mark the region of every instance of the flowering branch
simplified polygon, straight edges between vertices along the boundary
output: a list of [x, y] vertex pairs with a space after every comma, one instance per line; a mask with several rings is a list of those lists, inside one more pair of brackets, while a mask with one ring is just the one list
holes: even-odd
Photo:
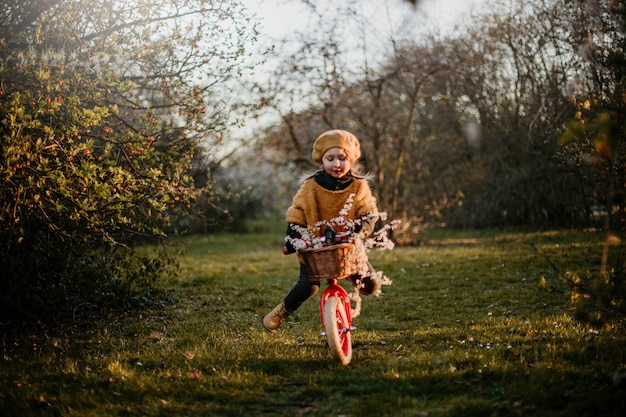
[[[393, 241], [389, 238], [389, 232], [399, 226], [400, 220], [395, 220], [385, 225], [377, 231], [368, 237], [363, 229], [364, 223], [375, 222], [379, 220], [385, 222], [387, 219], [387, 214], [383, 212], [378, 214], [369, 214], [358, 219], [352, 220], [347, 217], [354, 202], [354, 198], [355, 194], [350, 194], [344, 205], [337, 216], [328, 221], [324, 220], [317, 223], [312, 227], [305, 227], [298, 225], [291, 226], [301, 236], [296, 238], [289, 236], [285, 237], [286, 242], [292, 245], [297, 252], [304, 249], [311, 249], [318, 248], [340, 242], [349, 243], [363, 242], [366, 249], [376, 247], [382, 250], [391, 250], [395, 245]], [[335, 234], [331, 237], [324, 232], [330, 229]]]
[[[364, 278], [368, 276], [384, 285], [391, 285], [392, 281], [381, 272], [373, 269], [369, 263], [366, 252], [370, 249], [375, 247], [381, 250], [392, 250], [395, 245], [388, 234], [400, 224], [400, 220], [394, 220], [386, 224], [388, 213], [370, 214], [354, 220], [347, 218], [352, 207], [355, 195], [351, 194], [338, 214], [338, 216], [327, 221], [320, 221], [312, 227], [305, 227], [297, 225], [292, 225], [293, 230], [297, 232], [300, 237], [287, 236], [284, 240], [298, 252], [307, 249], [314, 249], [338, 243], [351, 243], [355, 244], [355, 249], [349, 256], [348, 262], [354, 266], [354, 274]], [[366, 235], [366, 230], [362, 227], [366, 223], [375, 223], [379, 220], [384, 223], [382, 227], [369, 236]], [[361, 279], [357, 278], [354, 283], [357, 291], [351, 298], [358, 304], [352, 313], [358, 315], [360, 308], [360, 298], [358, 294], [359, 286], [362, 286]], [[376, 295], [380, 295], [380, 289]]]

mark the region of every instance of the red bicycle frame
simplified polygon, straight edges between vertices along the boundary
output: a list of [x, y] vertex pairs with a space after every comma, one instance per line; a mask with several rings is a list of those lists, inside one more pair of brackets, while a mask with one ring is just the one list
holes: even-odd
[[348, 330], [351, 331], [351, 325], [352, 319], [351, 317], [349, 296], [345, 289], [337, 283], [337, 279], [328, 280], [328, 285], [322, 294], [320, 301], [320, 308], [322, 323], [325, 323], [324, 318], [324, 307], [327, 301], [330, 296], [334, 296], [344, 302], [344, 308], [349, 327], [348, 326]]

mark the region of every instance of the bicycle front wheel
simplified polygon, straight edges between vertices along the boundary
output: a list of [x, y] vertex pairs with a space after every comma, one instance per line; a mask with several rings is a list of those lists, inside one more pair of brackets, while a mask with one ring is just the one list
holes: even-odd
[[330, 296], [327, 300], [324, 307], [324, 327], [330, 349], [332, 356], [338, 360], [344, 366], [350, 363], [352, 356], [351, 331], [351, 324], [346, 313], [344, 303], [342, 299], [335, 296]]

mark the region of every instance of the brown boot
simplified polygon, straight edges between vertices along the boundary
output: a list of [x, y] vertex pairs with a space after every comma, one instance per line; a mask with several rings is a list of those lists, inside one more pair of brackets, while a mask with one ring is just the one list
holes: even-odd
[[286, 319], [290, 316], [291, 312], [285, 308], [284, 302], [282, 302], [278, 305], [270, 312], [264, 317], [263, 322], [264, 327], [271, 333], [274, 333]]
[[367, 266], [368, 270], [368, 274], [364, 276], [360, 276], [359, 274], [352, 275], [348, 277], [348, 281], [349, 281], [358, 289], [360, 294], [367, 295], [378, 294], [382, 285], [380, 281], [380, 275], [368, 261]]
[[362, 277], [358, 275], [354, 275], [347, 278], [358, 290], [361, 295], [371, 295], [376, 293], [380, 290], [381, 286], [380, 281], [376, 278], [372, 276], [368, 276]]
[[372, 266], [368, 263], [369, 274], [365, 276], [361, 276], [357, 274], [348, 277], [348, 279], [358, 290], [360, 294], [365, 295], [370, 295], [378, 293], [382, 285], [380, 281], [379, 276]]

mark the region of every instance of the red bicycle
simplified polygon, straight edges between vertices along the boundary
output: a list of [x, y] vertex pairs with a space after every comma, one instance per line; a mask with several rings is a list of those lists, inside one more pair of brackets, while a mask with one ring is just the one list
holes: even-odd
[[351, 243], [340, 243], [319, 248], [300, 250], [308, 270], [311, 280], [326, 280], [328, 284], [321, 296], [320, 303], [320, 310], [324, 331], [332, 356], [338, 360], [344, 366], [349, 364], [352, 358], [352, 349], [351, 334], [353, 330], [350, 298], [345, 289], [338, 284], [338, 279], [345, 278], [353, 274], [355, 269], [354, 260], [355, 245]]

